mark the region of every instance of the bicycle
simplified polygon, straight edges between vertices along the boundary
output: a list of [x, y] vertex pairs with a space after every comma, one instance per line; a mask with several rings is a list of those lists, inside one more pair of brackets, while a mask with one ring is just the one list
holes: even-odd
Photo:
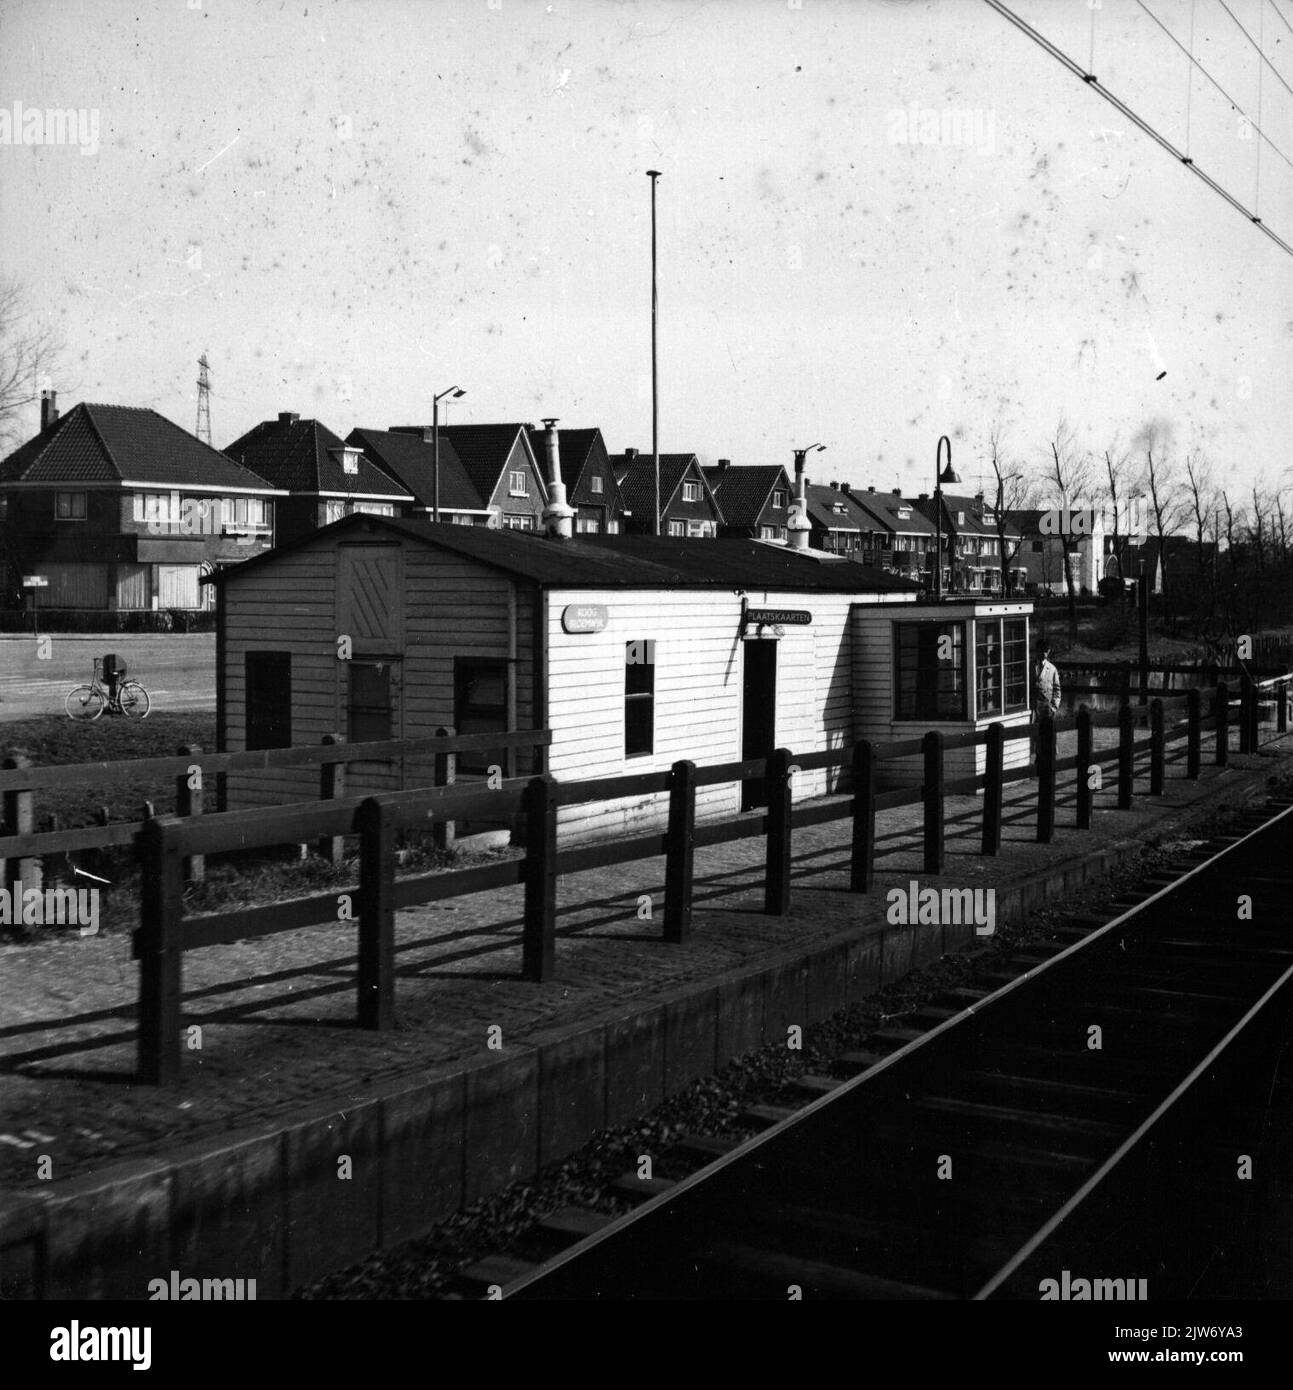
[[70, 719], [85, 721], [97, 719], [105, 710], [134, 719], [142, 719], [148, 716], [151, 704], [149, 693], [138, 680], [119, 680], [115, 678], [124, 674], [125, 666], [121, 666], [105, 687], [102, 678], [102, 660], [96, 657], [93, 667], [92, 682], [75, 687], [65, 698], [65, 707]]

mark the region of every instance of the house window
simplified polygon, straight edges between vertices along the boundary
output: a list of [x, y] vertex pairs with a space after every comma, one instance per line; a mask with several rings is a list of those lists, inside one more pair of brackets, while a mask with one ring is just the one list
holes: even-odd
[[349, 681], [347, 708], [348, 714], [348, 740], [353, 743], [384, 741], [393, 738], [393, 663], [389, 661], [372, 662], [353, 660], [347, 664]]
[[697, 482], [685, 481], [682, 487], [682, 496], [684, 502], [699, 502], [701, 499], [701, 485]]
[[532, 532], [535, 528], [535, 517], [531, 514], [505, 514], [503, 519], [505, 528]]
[[976, 622], [976, 709], [978, 717], [1020, 711], [1027, 706], [1027, 636], [1026, 619], [981, 619]]
[[654, 743], [654, 706], [655, 640], [638, 640], [625, 643], [625, 757], [652, 755]]
[[326, 503], [326, 523], [332, 523], [341, 519], [348, 514], [348, 505], [345, 500], [329, 499]]
[[56, 519], [63, 520], [86, 520], [86, 494], [82, 492], [57, 492], [55, 506]]
[[895, 624], [895, 718], [901, 720], [965, 720], [966, 713], [964, 623], [904, 622]]
[[759, 539], [767, 541], [778, 539], [778, 532], [781, 528], [769, 525], [760, 525], [759, 532]]
[[292, 701], [291, 678], [291, 653], [286, 651], [252, 651], [245, 654], [246, 749], [251, 750], [291, 746], [291, 717]]
[[785, 489], [774, 489], [772, 493], [772, 505], [774, 509], [784, 509], [787, 504], [787, 495]]
[[[454, 727], [460, 735], [503, 733], [507, 731], [507, 661], [499, 658], [454, 657], [454, 684], [455, 688]], [[506, 766], [506, 753], [502, 748], [459, 753], [456, 767], [463, 772], [485, 774], [491, 765]]]
[[689, 521], [687, 525], [687, 533], [689, 537], [696, 538], [706, 538], [709, 534], [709, 524], [704, 522]]
[[359, 471], [359, 450], [345, 447], [342, 451], [342, 466], [344, 474], [357, 475]]
[[686, 533], [686, 528], [685, 523], [681, 520], [668, 520], [668, 535], [671, 537], [683, 537]]
[[604, 488], [604, 480], [600, 475], [596, 475], [591, 478], [591, 493], [598, 495], [602, 495]]
[[596, 534], [600, 532], [600, 522], [598, 518], [594, 517], [578, 517], [576, 524], [578, 533], [592, 534]]
[[527, 473], [523, 470], [511, 470], [509, 474], [509, 496], [528, 496]]

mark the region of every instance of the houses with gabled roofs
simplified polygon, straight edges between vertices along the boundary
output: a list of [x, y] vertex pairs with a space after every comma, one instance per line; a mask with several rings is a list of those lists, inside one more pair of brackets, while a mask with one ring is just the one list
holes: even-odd
[[[439, 429], [439, 493], [441, 521], [506, 529], [536, 530], [547, 496], [543, 475], [530, 442], [528, 425], [520, 423], [441, 425]], [[398, 426], [384, 431], [367, 428], [353, 429], [345, 442], [359, 447], [381, 470], [396, 478], [416, 499], [406, 514], [429, 520], [435, 505], [436, 451], [432, 426]]]
[[276, 543], [284, 544], [354, 512], [388, 516], [405, 515], [416, 502], [411, 492], [371, 460], [359, 445], [347, 445], [321, 422], [284, 411], [276, 419], [263, 421], [224, 449], [226, 455], [287, 492], [277, 507]]
[[[199, 582], [204, 575], [260, 554], [274, 544], [275, 505], [286, 493], [151, 409], [84, 403], [59, 416], [53, 391], [42, 395], [41, 432], [0, 462], [0, 498], [4, 498], [3, 551], [9, 567], [47, 581], [39, 590], [41, 609], [135, 612], [202, 609], [209, 602], [210, 589]], [[9, 575], [4, 582], [12, 603], [14, 580]]]
[[[568, 504], [575, 509], [574, 534], [621, 534], [626, 522], [626, 507], [600, 429], [557, 429], [560, 467]], [[545, 460], [546, 431], [530, 428], [530, 444], [536, 459]]]
[[927, 580], [932, 573], [932, 557], [936, 542], [935, 527], [910, 498], [904, 498], [898, 490], [883, 492], [869, 486], [864, 492], [841, 483], [841, 488], [858, 508], [877, 522], [870, 545], [864, 545], [863, 561], [911, 579]]
[[[715, 538], [724, 522], [724, 514], [694, 452], [659, 455], [660, 471], [659, 498], [661, 536], [679, 538]], [[655, 529], [656, 488], [653, 456], [630, 448], [610, 459], [627, 511], [625, 530], [631, 534], [652, 535]]]
[[723, 520], [718, 528], [720, 537], [743, 538], [786, 542], [792, 487], [787, 471], [780, 465], [746, 465], [733, 467], [729, 459], [719, 459], [716, 465], [703, 468], [703, 474], [722, 510]]

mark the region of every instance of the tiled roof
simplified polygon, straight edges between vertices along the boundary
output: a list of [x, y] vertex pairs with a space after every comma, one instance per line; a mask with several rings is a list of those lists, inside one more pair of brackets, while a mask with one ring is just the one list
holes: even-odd
[[152, 409], [81, 403], [62, 416], [0, 463], [0, 483], [50, 484], [136, 482], [158, 487], [216, 487], [238, 492], [273, 490], [265, 479], [201, 441]]
[[413, 501], [410, 492], [364, 456], [359, 457], [357, 473], [346, 474], [341, 461], [342, 439], [318, 421], [297, 419], [263, 421], [226, 448], [225, 454], [262, 475], [276, 485], [298, 494], [341, 493]]
[[[655, 481], [653, 455], [641, 454], [631, 458], [623, 454], [610, 455], [610, 462], [626, 507], [639, 517], [652, 517], [655, 510]], [[684, 477], [694, 465], [695, 476], [705, 482], [695, 453], [662, 454], [660, 458], [660, 506], [663, 513], [671, 505]], [[726, 519], [720, 504], [710, 491], [710, 496], [720, 521]]]
[[[891, 493], [852, 492], [851, 498], [860, 509], [878, 520], [887, 530], [909, 534], [934, 535], [935, 525], [922, 510], [918, 500], [896, 496]], [[909, 514], [904, 517], [899, 515], [900, 510], [908, 510]]]
[[596, 589], [611, 588], [663, 589], [698, 588], [907, 594], [919, 587], [892, 575], [821, 554], [744, 540], [697, 540], [626, 536], [557, 540], [537, 533], [465, 527], [355, 514], [288, 545], [218, 573], [216, 583], [251, 582], [258, 568], [275, 563], [285, 552], [354, 530], [387, 531], [425, 544], [441, 546], [529, 581], [560, 587]]
[[[808, 483], [805, 488], [809, 520], [827, 530], [858, 532], [875, 529], [877, 524], [874, 518], [868, 516], [853, 505], [850, 495], [823, 485]], [[836, 511], [836, 507], [843, 507], [843, 512]]]
[[[366, 456], [409, 491], [421, 506], [432, 507], [434, 499], [434, 447], [418, 434], [357, 428], [351, 431], [345, 442], [364, 450]], [[442, 429], [440, 441], [440, 504], [442, 510], [485, 510], [489, 494], [483, 499], [468, 477], [451, 441], [446, 438]]]
[[785, 470], [781, 465], [745, 465], [725, 468], [707, 467], [702, 470], [722, 509], [725, 522], [732, 526], [748, 527], [756, 524], [774, 488], [781, 487], [787, 491], [787, 503], [790, 499], [791, 486]]
[[[475, 490], [487, 503], [497, 487], [519, 434], [528, 434], [528, 427], [521, 423], [440, 425], [441, 446], [446, 438], [450, 440], [465, 472]], [[538, 472], [542, 481], [542, 468]]]

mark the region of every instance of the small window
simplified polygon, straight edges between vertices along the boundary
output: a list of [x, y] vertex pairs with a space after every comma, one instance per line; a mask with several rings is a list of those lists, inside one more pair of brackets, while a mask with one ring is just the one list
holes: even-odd
[[503, 519], [505, 528], [532, 532], [535, 528], [535, 517], [531, 514], [505, 514]]
[[686, 533], [685, 523], [681, 520], [668, 520], [668, 535], [671, 537], [683, 537]]
[[527, 475], [524, 470], [514, 470], [509, 472], [509, 495], [514, 496], [528, 496], [528, 486]]
[[[507, 730], [507, 661], [499, 658], [454, 657], [454, 684], [455, 688], [454, 727], [460, 735], [503, 733]], [[462, 772], [484, 774], [492, 764], [506, 767], [506, 754], [500, 749], [461, 753], [457, 757], [457, 769]]]
[[638, 640], [625, 643], [625, 757], [652, 755], [654, 747], [654, 706], [655, 640]]
[[393, 738], [392, 662], [364, 662], [352, 660], [348, 664], [349, 685], [348, 698], [348, 740], [353, 743], [384, 741]]
[[701, 499], [701, 485], [697, 482], [687, 481], [683, 483], [682, 492], [684, 502], [699, 502]]
[[772, 493], [772, 505], [774, 509], [784, 509], [787, 505], [787, 492], [783, 489], [774, 489]]
[[251, 750], [291, 746], [291, 715], [292, 701], [291, 678], [291, 653], [286, 651], [254, 651], [245, 654], [246, 749]]
[[696, 538], [705, 538], [708, 534], [708, 523], [692, 521], [687, 524], [687, 533], [689, 537]]
[[599, 475], [594, 475], [591, 479], [591, 493], [598, 495], [602, 494], [604, 489], [604, 479]]
[[57, 492], [56, 497], [55, 519], [64, 520], [82, 520], [86, 518], [86, 494], [82, 492]]

